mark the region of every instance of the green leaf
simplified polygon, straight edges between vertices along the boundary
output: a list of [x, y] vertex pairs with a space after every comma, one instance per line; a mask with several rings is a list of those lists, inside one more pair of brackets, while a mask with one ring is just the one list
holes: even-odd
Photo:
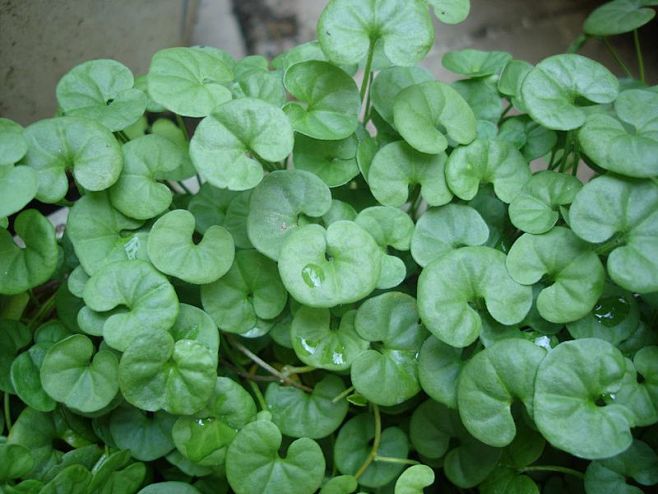
[[524, 234], [514, 243], [507, 256], [507, 269], [510, 275], [516, 282], [526, 285], [531, 285], [538, 282], [543, 278], [548, 281], [548, 286], [542, 290], [537, 299], [537, 308], [542, 318], [555, 323], [564, 323], [578, 320], [591, 311], [602, 293], [605, 280], [605, 270], [598, 256], [591, 247], [580, 239], [570, 230], [564, 227], [556, 227], [548, 232], [540, 235]]
[[341, 475], [331, 478], [327, 483], [322, 486], [319, 494], [349, 494], [355, 492], [358, 486], [357, 480], [352, 475]]
[[448, 145], [448, 137], [460, 144], [468, 144], [476, 138], [476, 124], [475, 117], [471, 109], [464, 99], [449, 85], [435, 81], [430, 81], [407, 87], [399, 92], [395, 98], [393, 108], [395, 127], [408, 144], [422, 153], [437, 154], [445, 151]]
[[325, 183], [314, 175], [305, 171], [293, 170], [288, 171], [278, 170], [267, 175], [252, 193], [247, 221], [247, 232], [252, 243], [261, 253], [276, 261], [280, 257], [282, 247], [293, 232], [310, 221], [325, 214], [331, 206], [331, 192]]
[[278, 108], [266, 102], [252, 98], [242, 98], [224, 104], [200, 123], [190, 143], [190, 155], [195, 166], [203, 178], [216, 187], [234, 190], [245, 190], [253, 188], [262, 180], [264, 173], [260, 160], [275, 162], [283, 160], [292, 152], [294, 141], [292, 127], [286, 115]]
[[450, 408], [457, 409], [457, 386], [458, 378], [463, 366], [463, 350], [449, 345], [430, 335], [422, 345], [418, 358], [418, 376], [421, 387], [432, 399]]
[[18, 123], [6, 118], [0, 118], [0, 166], [14, 164], [21, 160], [27, 151], [27, 143], [23, 135], [23, 128]]
[[146, 96], [141, 90], [134, 88], [134, 79], [130, 69], [116, 60], [106, 59], [99, 59], [85, 62], [76, 66], [61, 78], [56, 87], [56, 94], [59, 105], [65, 115], [81, 117], [98, 122], [111, 131], [119, 131], [136, 122], [146, 110], [147, 100]]
[[546, 170], [533, 175], [528, 181], [521, 192], [510, 202], [509, 213], [510, 219], [514, 225], [521, 230], [533, 234], [539, 234], [547, 232], [556, 224], [559, 218], [558, 207], [570, 204], [575, 197], [578, 191], [582, 188], [582, 184], [576, 177]]
[[649, 7], [658, 3], [651, 0], [614, 0], [606, 3], [591, 12], [584, 22], [583, 29], [586, 34], [593, 36], [608, 36], [626, 33], [636, 30], [651, 21], [655, 15], [655, 10]]
[[463, 22], [467, 17], [470, 11], [470, 0], [428, 0], [428, 2], [434, 9], [434, 13], [439, 19], [441, 21], [447, 24], [457, 24]]
[[339, 428], [348, 412], [348, 403], [344, 400], [333, 402], [333, 398], [341, 394], [345, 389], [345, 385], [339, 377], [332, 375], [327, 375], [315, 385], [311, 394], [291, 386], [283, 386], [277, 383], [269, 383], [265, 397], [268, 405], [268, 410], [272, 415], [272, 422], [287, 436], [295, 438], [306, 437], [313, 439], [317, 439], [328, 436]]
[[148, 76], [149, 75], [145, 74], [140, 76], [135, 77], [134, 83], [134, 87], [144, 92], [147, 98], [146, 105], [146, 111], [154, 113], [161, 113], [167, 110], [161, 105], [155, 102], [150, 95], [148, 89]]
[[507, 63], [512, 59], [512, 55], [508, 52], [496, 51], [485, 51], [473, 49], [465, 49], [461, 50], [451, 51], [443, 55], [442, 60], [442, 65], [449, 71], [471, 78], [477, 78], [500, 74]]
[[489, 237], [489, 228], [480, 214], [474, 209], [466, 205], [454, 204], [448, 204], [441, 207], [428, 209], [417, 222], [411, 242], [411, 252], [415, 261], [423, 267], [453, 250], [463, 246], [474, 246], [484, 244]]
[[322, 451], [316, 442], [308, 438], [297, 439], [290, 444], [284, 458], [280, 457], [278, 452], [282, 441], [281, 433], [275, 424], [266, 420], [258, 420], [247, 425], [239, 432], [229, 448], [227, 457], [226, 472], [229, 483], [237, 494], [276, 494], [284, 492], [299, 494], [313, 494], [320, 486], [324, 476], [325, 460]]
[[109, 430], [116, 445], [123, 450], [129, 450], [132, 457], [142, 461], [152, 461], [162, 457], [171, 451], [174, 447], [171, 437], [171, 432], [175, 418], [164, 412], [158, 412], [148, 415], [143, 411], [125, 404], [113, 411], [109, 418]]
[[63, 469], [49, 482], [40, 490], [40, 494], [86, 494], [92, 479], [91, 473], [82, 465], [74, 464]]
[[617, 118], [606, 114], [593, 114], [588, 117], [578, 135], [579, 141], [585, 154], [599, 166], [613, 172], [632, 177], [652, 177], [658, 175], [658, 99], [658, 93], [652, 91], [636, 89], [621, 92], [614, 104]]
[[587, 494], [641, 494], [644, 492], [637, 487], [626, 484], [626, 480], [623, 475], [611, 469], [607, 468], [601, 463], [597, 461], [590, 463], [585, 473], [584, 484]]
[[354, 328], [354, 321], [357, 311], [348, 311], [339, 318], [331, 315], [329, 310], [301, 306], [294, 314], [292, 322], [290, 335], [293, 349], [298, 357], [307, 365], [332, 371], [348, 370], [355, 359], [368, 348], [369, 344], [359, 336]]
[[658, 355], [658, 346], [645, 346], [634, 355], [633, 362], [627, 359], [627, 367], [623, 384], [617, 395], [618, 403], [627, 407], [634, 413], [634, 426], [646, 426], [655, 424], [658, 420], [658, 366], [655, 359]]
[[[102, 322], [102, 334], [105, 341], [110, 347], [124, 352], [132, 343], [133, 339], [142, 334], [162, 333], [173, 325], [178, 315], [179, 309], [178, 299], [174, 289], [165, 276], [156, 271], [150, 264], [142, 261], [120, 261], [106, 266], [92, 276], [85, 286], [83, 295], [86, 306], [82, 311], [95, 311]], [[120, 306], [121, 310], [113, 310]]]
[[[495, 132], [493, 127], [498, 125], [503, 112], [503, 100], [498, 92], [496, 87], [489, 78], [481, 78], [456, 81], [450, 85], [466, 102], [472, 111], [476, 119], [478, 138], [491, 138], [495, 136]], [[490, 132], [494, 135], [482, 135], [489, 133]]]
[[10, 375], [12, 385], [18, 397], [30, 407], [41, 412], [49, 412], [55, 409], [57, 402], [50, 397], [44, 390], [41, 381], [40, 374], [40, 370], [47, 351], [50, 345], [43, 343], [37, 343], [26, 351], [17, 356], [11, 364]]
[[513, 100], [514, 106], [518, 108], [518, 99], [521, 94], [521, 86], [525, 77], [534, 66], [526, 61], [514, 59], [507, 62], [503, 69], [497, 82], [497, 88], [499, 92], [506, 96], [512, 96]]
[[33, 168], [37, 175], [38, 187], [36, 198], [42, 202], [55, 203], [64, 198], [69, 188], [66, 171], [72, 169], [75, 180], [88, 191], [99, 191], [107, 189], [117, 181], [124, 165], [120, 147], [110, 131], [97, 122], [75, 117], [59, 117], [39, 121], [26, 128], [24, 134], [28, 144], [28, 150], [23, 163]]
[[34, 460], [29, 450], [25, 447], [18, 444], [0, 444], [0, 481], [5, 482], [11, 479], [18, 479], [30, 471], [34, 465]]
[[67, 224], [67, 233], [73, 245], [75, 253], [86, 273], [93, 275], [105, 266], [114, 262], [138, 259], [147, 260], [146, 245], [146, 233], [137, 230], [143, 223], [125, 216], [114, 208], [111, 204], [107, 193], [87, 193], [77, 201], [70, 211]]
[[150, 331], [134, 338], [130, 346], [125, 350], [119, 365], [119, 384], [126, 401], [143, 410], [154, 411], [162, 409], [173, 414], [191, 414], [200, 410], [211, 396], [216, 377], [216, 358], [207, 347], [193, 340], [183, 339], [176, 341], [168, 333], [159, 331]]
[[433, 484], [435, 479], [434, 471], [429, 467], [425, 465], [414, 465], [405, 470], [396, 481], [394, 490], [395, 494], [421, 494], [425, 491], [423, 489]]
[[394, 115], [392, 102], [394, 102], [398, 94], [404, 89], [410, 86], [435, 80], [433, 76], [427, 69], [417, 66], [404, 67], [394, 66], [385, 69], [379, 72], [372, 83], [371, 94], [372, 103], [374, 108], [377, 112], [389, 125], [394, 126]]
[[165, 482], [153, 483], [141, 489], [137, 494], [200, 494], [200, 491], [188, 483], [175, 481], [169, 481]]
[[166, 174], [182, 166], [183, 158], [183, 153], [175, 144], [163, 137], [156, 135], [146, 135], [126, 143], [123, 147], [124, 167], [118, 180], [110, 190], [109, 196], [113, 206], [123, 214], [138, 220], [146, 220], [159, 215], [167, 210], [172, 200], [172, 193], [168, 186], [157, 181], [164, 178]]
[[[371, 443], [375, 435], [375, 423], [372, 416], [364, 413], [353, 417], [343, 425], [339, 432], [334, 445], [334, 461], [339, 471], [344, 474], [354, 475], [370, 453], [372, 447]], [[375, 461], [371, 463], [359, 478], [359, 484], [365, 487], [375, 488], [383, 486], [395, 479], [405, 467], [401, 464]], [[380, 446], [377, 451], [377, 455], [405, 459], [409, 452], [409, 445], [405, 433], [397, 427], [389, 427], [382, 430]]]
[[323, 51], [331, 62], [338, 64], [358, 64], [366, 58], [369, 50], [383, 55], [395, 65], [406, 66], [413, 65], [425, 56], [434, 43], [434, 31], [426, 4], [421, 0], [404, 1], [400, 0], [377, 0], [370, 2], [354, 4], [351, 0], [331, 0], [324, 9], [320, 17], [317, 28], [318, 39]]
[[620, 351], [609, 343], [599, 339], [593, 338], [563, 342], [549, 352], [540, 365], [535, 382], [534, 415], [535, 422], [542, 435], [554, 446], [580, 458], [597, 459], [613, 456], [625, 450], [632, 443], [631, 426], [631, 412], [623, 405], [615, 403], [613, 397], [620, 387], [626, 370], [626, 364]]
[[417, 151], [403, 141], [399, 141], [388, 144], [379, 150], [372, 161], [368, 175], [368, 180], [372, 194], [382, 204], [387, 206], [400, 207], [407, 201], [409, 193], [409, 185], [420, 184], [422, 197], [432, 206], [439, 206], [450, 202], [452, 195], [446, 184], [445, 169], [447, 158], [444, 153], [433, 155], [424, 154]]
[[0, 391], [14, 393], [15, 391], [10, 378], [9, 372], [13, 361], [21, 349], [25, 347], [31, 343], [32, 337], [30, 329], [21, 322], [7, 319], [0, 319]]
[[8, 230], [0, 229], [0, 294], [11, 295], [20, 293], [37, 286], [49, 280], [57, 267], [58, 253], [54, 226], [40, 213], [34, 209], [29, 209], [21, 212], [17, 217], [14, 224], [15, 232], [25, 244], [24, 248], [17, 246]]
[[315, 139], [324, 140], [338, 140], [347, 138], [354, 133], [357, 127], [361, 103], [358, 89], [353, 79], [339, 68], [329, 63], [321, 61], [307, 61], [293, 65], [285, 72], [284, 83], [288, 92], [298, 100], [289, 103], [284, 106], [284, 110], [290, 120], [295, 131]]
[[35, 196], [37, 192], [37, 176], [34, 170], [26, 166], [0, 165], [0, 195], [3, 199], [0, 205], [0, 217], [7, 217], [23, 209]]
[[445, 175], [448, 186], [455, 195], [464, 200], [470, 200], [477, 194], [480, 183], [492, 183], [497, 197], [504, 202], [510, 203], [523, 188], [531, 176], [528, 164], [520, 152], [507, 142], [496, 140], [483, 140], [479, 139], [467, 146], [456, 148], [451, 154], [446, 165]]
[[382, 252], [372, 236], [354, 222], [346, 221], [338, 221], [328, 226], [326, 230], [318, 225], [307, 225], [294, 231], [284, 243], [279, 260], [279, 272], [284, 285], [293, 298], [305, 305], [313, 307], [331, 307], [360, 300], [374, 290], [379, 279], [381, 266]]
[[295, 139], [295, 144], [293, 152], [293, 160], [296, 169], [308, 171], [318, 176], [330, 187], [337, 187], [345, 184], [358, 175], [359, 171], [357, 163], [357, 147], [358, 141], [354, 135], [342, 140], [332, 141], [319, 141], [298, 133]]
[[358, 355], [352, 363], [351, 377], [355, 390], [371, 402], [386, 406], [398, 405], [417, 394], [421, 390], [418, 380], [417, 359], [418, 351], [427, 334], [419, 324], [419, 319], [414, 298], [401, 292], [388, 292], [372, 298], [363, 303], [356, 313], [355, 328], [360, 337], [371, 342], [372, 349], [366, 350]]
[[536, 65], [524, 79], [521, 90], [524, 103], [531, 117], [546, 128], [557, 130], [570, 130], [580, 128], [585, 122], [587, 113], [584, 107], [593, 104], [605, 104], [613, 102], [617, 98], [619, 84], [616, 77], [602, 65], [592, 60], [577, 54], [561, 54], [546, 58]]
[[166, 171], [162, 173], [162, 177], [171, 180], [182, 180], [191, 177], [196, 173], [193, 165], [189, 156], [189, 141], [181, 128], [169, 119], [161, 118], [151, 124], [151, 133], [163, 137], [178, 147], [182, 155], [182, 159], [177, 168], [170, 171]]
[[534, 383], [537, 370], [546, 353], [544, 349], [524, 339], [511, 338], [500, 341], [478, 353], [465, 365], [460, 375], [457, 394], [459, 413], [466, 428], [475, 437], [486, 444], [496, 447], [509, 446], [516, 434], [516, 428], [511, 406], [517, 399], [523, 403], [530, 417], [533, 412]]
[[204, 234], [212, 225], [223, 226], [226, 228], [226, 218], [228, 207], [234, 199], [238, 197], [239, 193], [225, 189], [219, 189], [206, 182], [201, 185], [199, 191], [191, 198], [187, 208], [195, 217], [195, 227], [197, 232]]
[[233, 264], [227, 273], [219, 280], [201, 287], [201, 301], [204, 309], [210, 315], [221, 330], [233, 333], [244, 334], [262, 324], [262, 320], [272, 319], [279, 315], [285, 307], [287, 299], [287, 293], [278, 275], [275, 263], [254, 250], [241, 250], [236, 252]]
[[48, 349], [43, 361], [40, 371], [43, 388], [50, 397], [72, 408], [85, 413], [95, 412], [104, 408], [112, 401], [118, 391], [118, 383], [117, 379], [118, 363], [117, 357], [110, 351], [106, 350], [95, 351], [92, 341], [84, 335], [73, 335], [58, 342]]
[[150, 260], [158, 270], [166, 274], [177, 277], [187, 282], [200, 285], [214, 282], [228, 272], [234, 260], [235, 250], [233, 239], [229, 232], [223, 227], [214, 225], [208, 228], [199, 242], [194, 241], [195, 218], [188, 210], [178, 209], [169, 212], [158, 219], [153, 226], [148, 238], [147, 249]]
[[7, 444], [18, 444], [28, 449], [34, 460], [34, 467], [27, 473], [22, 478], [37, 478], [41, 477], [56, 464], [62, 456], [62, 452], [55, 450], [53, 443], [59, 437], [55, 428], [54, 417], [50, 414], [39, 412], [28, 407], [23, 410], [9, 432], [7, 439]]
[[[500, 323], [509, 325], [518, 323], [525, 317], [532, 304], [532, 290], [515, 282], [506, 271], [504, 254], [488, 247], [464, 247], [453, 251], [431, 263], [422, 271], [418, 281], [418, 309], [423, 323], [441, 341], [457, 347], [466, 347], [477, 339], [482, 325], [480, 313], [489, 313]], [[477, 310], [470, 305], [474, 304]]]
[[591, 243], [610, 242], [603, 246], [611, 249], [607, 261], [607, 269], [611, 279], [620, 286], [630, 291], [644, 293], [658, 291], [658, 244], [657, 240], [658, 214], [658, 186], [652, 183], [631, 181], [611, 176], [603, 176], [588, 182], [577, 195], [570, 209], [570, 226], [577, 235], [586, 241]]
[[599, 463], [606, 468], [631, 478], [636, 482], [644, 486], [651, 486], [658, 483], [658, 457], [654, 449], [646, 443], [640, 440], [635, 439], [629, 448], [617, 455], [610, 458], [601, 460]]
[[148, 75], [148, 91], [154, 101], [177, 114], [192, 117], [203, 117], [208, 115], [218, 106], [230, 100], [231, 96], [230, 90], [223, 85], [233, 79], [232, 60], [229, 55], [218, 49], [206, 47], [177, 47], [159, 51], [153, 56]]
[[533, 479], [511, 468], [502, 466], [496, 468], [486, 480], [478, 487], [481, 494], [498, 494], [502, 493], [511, 494], [539, 494], [539, 488]]

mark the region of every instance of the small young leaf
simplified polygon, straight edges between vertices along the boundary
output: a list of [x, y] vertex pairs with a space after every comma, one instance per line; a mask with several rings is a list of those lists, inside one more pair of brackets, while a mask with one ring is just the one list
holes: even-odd
[[394, 102], [398, 94], [404, 89], [410, 86], [434, 80], [433, 76], [427, 69], [417, 66], [404, 67], [394, 66], [380, 71], [375, 78], [372, 84], [371, 95], [373, 106], [378, 113], [389, 125], [394, 126], [394, 115], [392, 102]]
[[405, 470], [396, 481], [394, 492], [396, 494], [423, 494], [423, 489], [430, 486], [434, 483], [435, 477], [433, 470], [429, 467], [425, 465], [414, 465]]
[[652, 0], [614, 0], [606, 3], [591, 12], [584, 22], [583, 29], [586, 34], [593, 36], [610, 36], [630, 32], [639, 28], [651, 21], [655, 15], [655, 10], [647, 7], [657, 4]]
[[447, 24], [456, 24], [460, 23], [466, 19], [470, 11], [470, 0], [428, 0], [428, 2], [434, 9], [434, 13], [439, 19], [441, 21]]

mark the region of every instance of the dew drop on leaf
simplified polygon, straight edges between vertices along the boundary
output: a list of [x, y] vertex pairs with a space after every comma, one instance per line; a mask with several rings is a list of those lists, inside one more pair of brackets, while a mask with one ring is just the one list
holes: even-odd
[[623, 297], [607, 297], [600, 300], [595, 306], [593, 310], [593, 315], [598, 322], [607, 327], [614, 327], [623, 321], [627, 316], [630, 310], [629, 302]]
[[305, 282], [308, 286], [312, 288], [316, 288], [320, 286], [323, 282], [325, 277], [323, 269], [319, 266], [315, 264], [311, 263], [305, 266], [302, 271], [302, 277]]

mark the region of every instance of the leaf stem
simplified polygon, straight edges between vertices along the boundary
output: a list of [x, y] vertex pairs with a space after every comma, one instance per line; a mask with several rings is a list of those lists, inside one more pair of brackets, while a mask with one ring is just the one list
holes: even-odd
[[31, 330], [37, 327], [44, 317], [48, 315], [52, 309], [54, 305], [57, 293], [55, 290], [51, 295], [41, 306], [33, 318], [29, 321], [28, 326]]
[[4, 392], [4, 409], [5, 421], [7, 428], [8, 435], [12, 427], [11, 413], [10, 402], [10, 396], [8, 392]]
[[369, 87], [370, 79], [370, 75], [372, 70], [372, 66], [374, 55], [374, 50], [375, 44], [371, 39], [370, 41], [366, 63], [364, 70], [364, 74], [360, 92], [361, 101], [364, 102]]
[[529, 466], [522, 469], [521, 470], [522, 473], [535, 471], [540, 472], [555, 472], [562, 473], [576, 477], [584, 480], [584, 474], [581, 472], [567, 467], [557, 466], [552, 466], [548, 465], [546, 466]]
[[311, 366], [306, 366], [298, 367], [286, 365], [281, 370], [283, 375], [289, 376], [297, 374], [307, 373], [312, 372], [316, 370], [316, 368]]
[[176, 184], [182, 188], [185, 192], [186, 194], [193, 195], [193, 192], [181, 181], [176, 181]]
[[280, 372], [255, 354], [246, 347], [237, 341], [229, 339], [231, 345], [242, 353], [259, 366], [280, 379], [280, 381], [308, 392], [313, 392], [312, 388], [304, 385], [293, 380], [288, 376]]
[[190, 141], [189, 136], [187, 128], [184, 120], [181, 115], [177, 114], [175, 114], [176, 118], [176, 121], [178, 126], [182, 132], [186, 140], [186, 141]]
[[393, 457], [380, 456], [376, 455], [374, 461], [377, 462], [381, 462], [398, 464], [413, 465], [417, 465], [421, 463], [417, 461], [412, 459]]
[[355, 389], [354, 386], [351, 386], [333, 398], [331, 402], [335, 403], [345, 398], [351, 394]]
[[[260, 389], [254, 379], [248, 377], [247, 379], [248, 383], [252, 390], [260, 406], [261, 410], [268, 410], [268, 406], [266, 401]], [[255, 376], [256, 364], [254, 364], [247, 375], [251, 376]]]
[[605, 45], [615, 60], [626, 73], [628, 77], [633, 78], [632, 74], [628, 68], [624, 63], [617, 52], [609, 41], [607, 37], [603, 37], [602, 39]]
[[512, 110], [513, 106], [511, 102], [511, 100], [503, 111], [500, 118], [501, 120]]
[[200, 190], [202, 186], [202, 181], [201, 177], [199, 173], [197, 173], [195, 174], [199, 187]]
[[361, 477], [368, 467], [374, 461], [377, 456], [377, 452], [379, 448], [381, 441], [381, 418], [379, 408], [377, 404], [372, 404], [375, 423], [375, 433], [372, 447], [370, 452], [362, 464], [354, 475], [357, 480]]
[[640, 43], [639, 34], [637, 28], [633, 32], [634, 43], [637, 59], [640, 80], [644, 83], [646, 82], [645, 77], [645, 72], [644, 61]]

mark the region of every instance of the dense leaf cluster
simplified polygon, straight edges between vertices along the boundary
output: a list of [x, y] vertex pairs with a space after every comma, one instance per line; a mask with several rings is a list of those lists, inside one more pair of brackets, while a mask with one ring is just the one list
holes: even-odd
[[[443, 65], [464, 78], [452, 84], [440, 82], [418, 64], [435, 41], [431, 9], [442, 22], [460, 23], [470, 10], [468, 0], [330, 0], [318, 22], [318, 41], [300, 45], [269, 62], [255, 55], [237, 61], [218, 49], [203, 47], [165, 49], [154, 55], [148, 75], [135, 79], [128, 69], [114, 60], [92, 60], [73, 68], [57, 85], [59, 115], [26, 127], [0, 118], [0, 388], [5, 396], [0, 428], [0, 489], [5, 493], [276, 494], [420, 493], [429, 485], [444, 492], [519, 493], [636, 493], [658, 482], [658, 92], [646, 84], [641, 62], [639, 79], [619, 79], [602, 65], [575, 53], [556, 55], [532, 65], [503, 52], [464, 50], [446, 54]], [[596, 10], [586, 21], [584, 40], [634, 31], [653, 18], [652, 0], [614, 0]], [[37, 209], [23, 209], [33, 201], [71, 207], [63, 237]], [[596, 177], [582, 183], [578, 170], [591, 169]], [[361, 87], [352, 78], [363, 67]], [[196, 175], [199, 192], [189, 191]]]

